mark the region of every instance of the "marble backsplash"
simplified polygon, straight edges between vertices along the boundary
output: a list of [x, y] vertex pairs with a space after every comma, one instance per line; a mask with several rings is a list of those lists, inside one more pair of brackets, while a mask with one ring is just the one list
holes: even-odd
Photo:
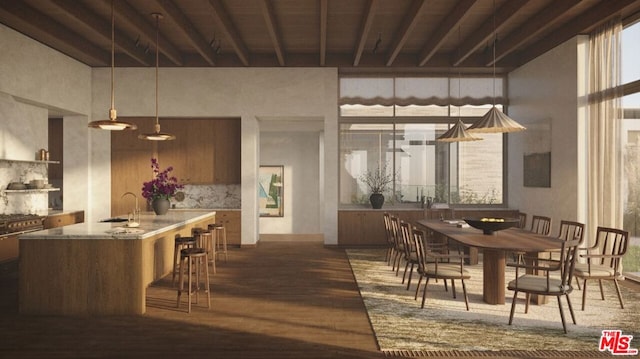
[[183, 190], [185, 197], [183, 201], [172, 200], [172, 205], [176, 208], [194, 208], [217, 209], [241, 209], [241, 187], [239, 184], [225, 185], [192, 185], [186, 184]]
[[46, 162], [4, 160], [0, 159], [0, 214], [46, 214], [49, 206], [49, 192], [43, 191], [7, 192], [5, 190], [10, 182], [16, 182], [27, 183], [34, 179], [46, 179], [48, 171]]

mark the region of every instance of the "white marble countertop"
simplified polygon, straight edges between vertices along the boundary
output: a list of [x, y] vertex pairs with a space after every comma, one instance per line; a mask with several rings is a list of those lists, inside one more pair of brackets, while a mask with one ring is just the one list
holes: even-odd
[[133, 228], [126, 227], [127, 222], [115, 222], [81, 223], [39, 231], [22, 234], [18, 238], [22, 240], [35, 239], [143, 239], [183, 225], [203, 220], [207, 218], [215, 216], [216, 212], [209, 210], [171, 210], [165, 215], [158, 216], [151, 212], [145, 212], [140, 215], [140, 222], [139, 227]]

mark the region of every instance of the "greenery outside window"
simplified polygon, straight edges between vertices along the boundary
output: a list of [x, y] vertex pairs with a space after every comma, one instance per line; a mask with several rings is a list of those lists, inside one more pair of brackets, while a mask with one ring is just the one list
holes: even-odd
[[449, 128], [449, 124], [425, 123], [341, 123], [340, 128], [340, 155], [342, 162], [340, 173], [340, 204], [366, 204], [370, 194], [361, 179], [363, 173], [385, 167], [395, 179], [389, 191], [384, 194], [387, 200], [393, 203], [417, 203], [430, 202], [463, 205], [479, 204], [499, 205], [503, 204], [503, 145], [502, 134], [483, 134], [484, 141], [454, 144], [438, 142], [434, 140]]
[[504, 134], [485, 134], [479, 135], [485, 140], [466, 143], [452, 143], [436, 142], [437, 138], [445, 132], [460, 118], [469, 125], [484, 115], [495, 101], [501, 111], [506, 100], [502, 96], [503, 79], [496, 79], [496, 89], [494, 98], [494, 79], [486, 77], [450, 78], [446, 77], [397, 77], [393, 78], [340, 78], [340, 204], [369, 204], [368, 188], [361, 179], [365, 172], [385, 168], [394, 179], [392, 186], [385, 195], [385, 203], [421, 205], [426, 202], [460, 205], [504, 205]]

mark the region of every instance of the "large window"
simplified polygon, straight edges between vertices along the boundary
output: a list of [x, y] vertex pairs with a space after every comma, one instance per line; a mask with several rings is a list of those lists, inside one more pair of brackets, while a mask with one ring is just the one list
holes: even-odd
[[460, 117], [469, 125], [487, 112], [495, 99], [500, 109], [505, 101], [502, 97], [502, 79], [482, 78], [351, 78], [341, 79], [341, 95], [340, 154], [342, 162], [340, 172], [340, 204], [367, 204], [370, 193], [363, 180], [363, 175], [368, 171], [384, 171], [393, 178], [393, 184], [385, 194], [386, 200], [396, 204], [431, 202], [458, 205], [502, 205], [504, 201], [503, 134], [482, 134], [483, 141], [452, 143], [437, 142], [436, 138], [445, 132]]
[[640, 34], [640, 22], [635, 24], [625, 27], [622, 33], [622, 82], [625, 89], [625, 95], [622, 100], [624, 118], [621, 126], [622, 130], [621, 138], [623, 146], [624, 166], [624, 187], [625, 191], [624, 202], [624, 229], [629, 231], [631, 238], [629, 248], [623, 262], [625, 274], [636, 279], [640, 279], [640, 82]]

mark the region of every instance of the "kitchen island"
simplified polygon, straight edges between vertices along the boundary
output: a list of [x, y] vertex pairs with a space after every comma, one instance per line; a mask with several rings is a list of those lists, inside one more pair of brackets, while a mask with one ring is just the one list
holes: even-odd
[[63, 315], [99, 315], [144, 314], [146, 289], [149, 285], [172, 271], [174, 241], [175, 235], [190, 236], [192, 227], [204, 227], [215, 222], [215, 211], [201, 210], [170, 210], [166, 215], [158, 216], [152, 213], [141, 213], [139, 227], [128, 228], [126, 222], [92, 223], [83, 223], [24, 234], [19, 237], [20, 254], [19, 261], [19, 311], [25, 314]]

